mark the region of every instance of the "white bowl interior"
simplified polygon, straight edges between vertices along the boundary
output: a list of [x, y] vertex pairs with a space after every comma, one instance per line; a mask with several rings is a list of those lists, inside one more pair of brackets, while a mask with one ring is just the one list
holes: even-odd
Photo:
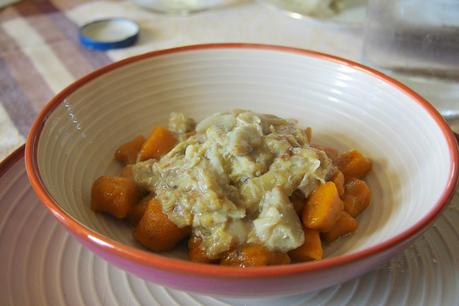
[[[367, 179], [374, 195], [371, 205], [359, 218], [359, 228], [355, 234], [335, 242], [326, 250], [327, 256], [334, 256], [364, 249], [388, 239], [412, 226], [430, 211], [440, 197], [447, 183], [450, 166], [450, 154], [441, 130], [426, 110], [411, 97], [383, 80], [341, 63], [295, 53], [265, 49], [243, 49], [228, 48], [191, 50], [152, 57], [120, 67], [90, 81], [71, 94], [54, 110], [45, 123], [38, 145], [38, 162], [40, 175], [50, 194], [69, 215], [88, 227], [106, 236], [124, 243], [140, 247], [131, 237], [131, 228], [124, 223], [90, 211], [90, 190], [92, 182], [100, 175], [115, 175], [122, 169], [112, 157], [117, 146], [140, 134], [147, 135], [153, 126], [167, 124], [168, 113], [179, 110], [198, 120], [214, 112], [242, 108], [296, 119], [305, 127], [312, 126], [314, 142], [335, 147], [341, 150], [356, 148], [374, 160], [374, 169]], [[176, 251], [168, 255], [183, 257], [183, 253]]]

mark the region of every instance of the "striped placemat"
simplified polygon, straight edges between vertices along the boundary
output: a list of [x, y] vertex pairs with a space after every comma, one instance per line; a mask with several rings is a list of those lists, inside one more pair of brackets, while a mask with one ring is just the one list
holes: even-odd
[[2, 21], [0, 29], [0, 64], [2, 89], [0, 93], [0, 100], [21, 134], [26, 135], [31, 123], [37, 112], [52, 95], [77, 78], [100, 66], [111, 62], [110, 58], [104, 53], [86, 50], [78, 44], [78, 25], [63, 13], [62, 9], [47, 0], [21, 2], [2, 11], [0, 17]]
[[79, 2], [71, 0], [53, 2], [46, 0], [26, 0], [0, 10], [0, 136], [0, 157], [4, 157], [16, 147], [22, 144], [35, 117], [46, 102], [57, 92], [74, 80], [103, 65], [107, 64], [112, 61], [105, 53], [90, 51], [80, 46], [78, 42], [78, 25], [65, 14], [65, 10], [71, 10]]

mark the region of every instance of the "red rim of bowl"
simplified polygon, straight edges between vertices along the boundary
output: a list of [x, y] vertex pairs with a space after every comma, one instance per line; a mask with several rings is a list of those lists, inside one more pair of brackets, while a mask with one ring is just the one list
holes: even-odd
[[[101, 249], [108, 252], [112, 252], [123, 258], [135, 261], [140, 264], [171, 272], [182, 274], [184, 273], [207, 277], [235, 278], [242, 277], [276, 277], [318, 270], [334, 266], [351, 263], [389, 249], [403, 242], [428, 225], [442, 210], [451, 199], [454, 194], [458, 178], [458, 166], [459, 156], [456, 139], [450, 128], [435, 108], [419, 95], [406, 86], [378, 71], [355, 62], [338, 57], [314, 51], [281, 46], [238, 43], [221, 43], [186, 46], [151, 52], [128, 58], [102, 67], [71, 84], [50, 100], [35, 120], [32, 126], [26, 142], [25, 157], [27, 174], [31, 184], [39, 198], [61, 223], [80, 238], [89, 243], [95, 244]], [[37, 147], [42, 129], [50, 113], [70, 94], [85, 84], [107, 72], [128, 64], [150, 58], [168, 54], [199, 50], [214, 49], [258, 49], [297, 54], [334, 62], [359, 70], [384, 81], [409, 96], [429, 113], [441, 130], [448, 145], [450, 156], [450, 168], [448, 182], [440, 198], [429, 213], [409, 228], [389, 239], [371, 247], [352, 253], [318, 261], [277, 266], [249, 268], [243, 269], [235, 267], [213, 266], [210, 270], [208, 265], [170, 258], [159, 255], [117, 242], [94, 231], [82, 224], [66, 213], [50, 195], [40, 176], [37, 159]]]

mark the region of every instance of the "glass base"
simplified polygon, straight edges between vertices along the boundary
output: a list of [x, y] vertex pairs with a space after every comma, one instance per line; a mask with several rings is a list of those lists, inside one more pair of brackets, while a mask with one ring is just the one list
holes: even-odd
[[167, 15], [186, 15], [203, 11], [207, 10], [220, 4], [224, 1], [221, 0], [132, 0], [133, 2], [141, 7], [156, 13]]
[[376, 68], [391, 77], [401, 82], [411, 88], [423, 97], [439, 111], [446, 120], [450, 120], [459, 121], [459, 83], [455, 80], [417, 75], [412, 75], [391, 70], [383, 69], [376, 67]]

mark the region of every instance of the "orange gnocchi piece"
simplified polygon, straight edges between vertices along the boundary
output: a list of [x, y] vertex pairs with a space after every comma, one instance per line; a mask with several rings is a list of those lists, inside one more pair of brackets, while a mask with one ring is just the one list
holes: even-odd
[[327, 182], [321, 185], [312, 193], [307, 202], [303, 212], [302, 220], [305, 227], [307, 228], [325, 232], [331, 230], [343, 209], [343, 203], [339, 196], [336, 186], [333, 182]]
[[345, 185], [344, 204], [344, 208], [351, 216], [356, 217], [364, 210], [368, 207], [371, 200], [371, 191], [365, 181], [353, 178], [347, 181]]
[[323, 233], [322, 234], [322, 238], [325, 242], [329, 243], [335, 240], [341, 236], [348, 234], [355, 231], [356, 230], [358, 226], [358, 222], [349, 214], [345, 211], [343, 211], [334, 226], [330, 231]]
[[318, 231], [304, 228], [304, 232], [305, 242], [299, 247], [295, 249], [288, 252], [288, 254], [292, 260], [299, 262], [322, 259], [323, 253], [322, 244], [320, 238], [320, 234]]
[[344, 185], [345, 180], [344, 177], [343, 173], [339, 170], [337, 170], [333, 177], [332, 176], [331, 181], [333, 181], [338, 191], [339, 196], [342, 198], [343, 198], [345, 190]]
[[94, 181], [91, 191], [91, 209], [97, 212], [107, 213], [117, 218], [125, 218], [131, 209], [140, 199], [142, 195], [142, 190], [130, 179], [123, 177], [102, 176]]
[[158, 127], [153, 129], [150, 135], [143, 145], [140, 150], [138, 159], [141, 161], [149, 159], [159, 159], [170, 151], [177, 144], [177, 140], [173, 133], [168, 130], [167, 128]]
[[178, 242], [190, 234], [190, 228], [188, 227], [180, 228], [175, 225], [162, 210], [162, 206], [160, 202], [153, 198], [148, 203], [146, 210], [135, 229], [133, 235], [136, 240], [146, 247], [156, 252], [168, 251], [174, 248]]
[[246, 267], [263, 266], [289, 264], [291, 261], [288, 255], [284, 253], [280, 252], [274, 252], [269, 250], [265, 247], [260, 245], [252, 244], [246, 244], [234, 250], [229, 252], [220, 262], [221, 265], [232, 266]]
[[137, 160], [138, 155], [142, 147], [145, 142], [145, 137], [143, 136], [139, 136], [137, 137], [131, 141], [121, 145], [116, 151], [115, 154], [115, 159], [126, 165], [127, 164], [132, 164], [136, 162]]
[[372, 168], [372, 162], [358, 151], [356, 150], [350, 150], [339, 155], [336, 161], [336, 164], [341, 171], [344, 175], [346, 179], [351, 177], [358, 178], [363, 178], [369, 173]]

